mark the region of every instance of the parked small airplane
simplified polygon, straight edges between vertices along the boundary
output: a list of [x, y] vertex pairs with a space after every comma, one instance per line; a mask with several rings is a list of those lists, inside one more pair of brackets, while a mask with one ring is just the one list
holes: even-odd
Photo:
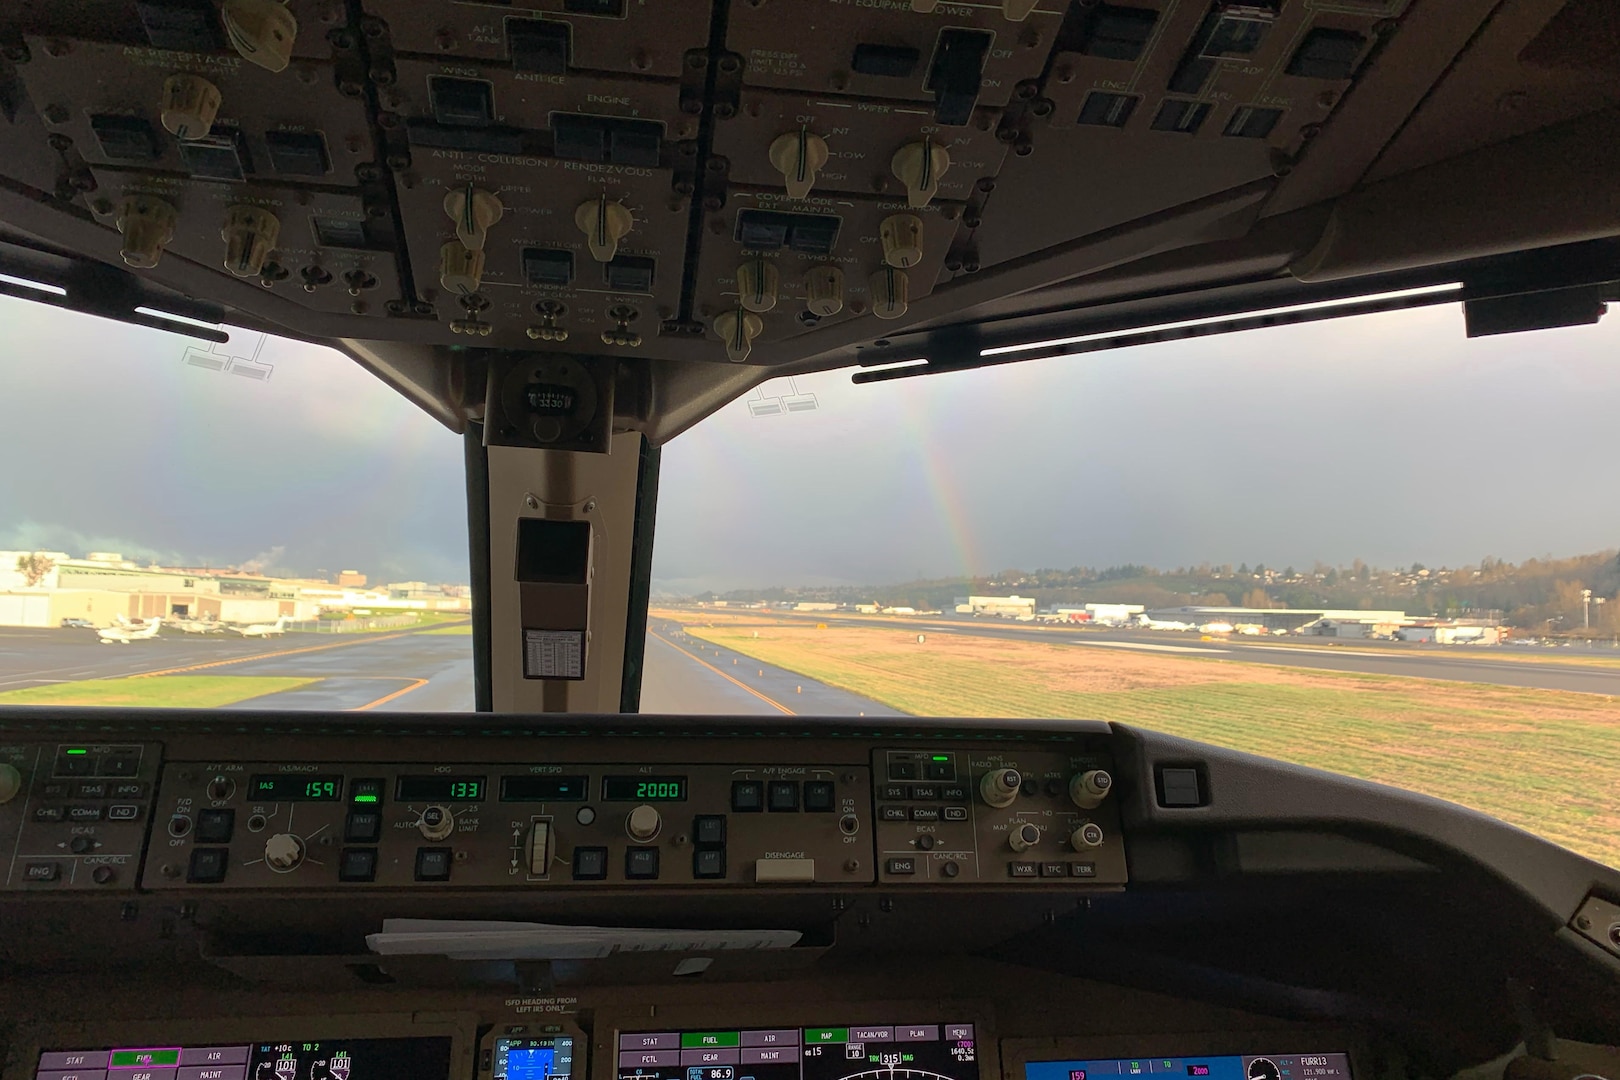
[[136, 640], [154, 639], [163, 620], [155, 618], [139, 626], [117, 625], [97, 630], [101, 644], [121, 643], [126, 645]]
[[173, 625], [184, 632], [190, 634], [199, 634], [222, 633], [225, 629], [224, 625], [216, 621], [200, 619], [176, 619]]
[[230, 626], [229, 629], [245, 637], [256, 637], [279, 636], [285, 632], [286, 624], [292, 621], [291, 617], [283, 615], [277, 618], [274, 623], [258, 623], [245, 626]]

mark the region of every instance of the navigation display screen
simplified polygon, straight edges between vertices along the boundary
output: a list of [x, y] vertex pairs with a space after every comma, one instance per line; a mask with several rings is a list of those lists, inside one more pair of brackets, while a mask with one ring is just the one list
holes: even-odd
[[553, 1077], [565, 1078], [570, 1076], [572, 1069], [573, 1038], [566, 1036], [553, 1036], [519, 1039], [503, 1038], [496, 1040], [493, 1064], [492, 1080], [549, 1080]]
[[381, 1039], [267, 1040], [229, 1045], [186, 1045], [159, 1042], [145, 1046], [47, 1051], [40, 1055], [35, 1080], [448, 1080], [452, 1043], [449, 1036]]
[[1197, 1077], [1212, 1080], [1351, 1080], [1348, 1056], [1340, 1053], [1245, 1055], [1046, 1061], [1025, 1063], [1025, 1080], [1097, 1080], [1122, 1077]]
[[859, 1025], [817, 1028], [643, 1032], [622, 1032], [619, 1037], [618, 1080], [892, 1080], [901, 1073], [909, 1080], [979, 1080], [973, 1024], [965, 1023]]

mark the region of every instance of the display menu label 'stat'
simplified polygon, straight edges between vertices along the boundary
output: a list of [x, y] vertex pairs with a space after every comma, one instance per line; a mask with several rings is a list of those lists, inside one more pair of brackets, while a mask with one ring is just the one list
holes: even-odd
[[900, 1073], [908, 1080], [979, 1080], [973, 1024], [933, 1022], [836, 1026], [804, 1028], [620, 1033], [618, 1080], [891, 1080]]

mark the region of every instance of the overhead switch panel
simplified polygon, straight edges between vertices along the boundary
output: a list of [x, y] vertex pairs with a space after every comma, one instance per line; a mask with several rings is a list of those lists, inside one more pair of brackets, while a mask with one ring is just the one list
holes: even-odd
[[900, 46], [863, 43], [855, 45], [850, 69], [858, 74], [892, 78], [910, 78], [920, 62], [919, 50], [908, 46]]
[[436, 76], [429, 79], [429, 97], [434, 118], [438, 123], [453, 126], [485, 126], [493, 123], [495, 116], [492, 86], [488, 81]]
[[156, 49], [204, 53], [214, 52], [226, 46], [226, 40], [218, 20], [215, 5], [208, 0], [137, 0], [136, 9], [150, 44]]
[[1362, 35], [1351, 31], [1326, 28], [1317, 28], [1309, 32], [1290, 60], [1286, 70], [1288, 74], [1302, 77], [1329, 80], [1347, 80], [1353, 76], [1357, 61], [1368, 40]]
[[1108, 59], [1135, 61], [1140, 57], [1150, 37], [1159, 13], [1151, 8], [1127, 7], [1105, 3], [1096, 5], [1085, 17], [1076, 51], [1085, 55]]
[[944, 126], [965, 126], [970, 120], [980, 92], [985, 61], [993, 36], [985, 32], [956, 29], [948, 29], [941, 32], [925, 88], [934, 95], [936, 122]]
[[91, 127], [102, 152], [109, 160], [119, 162], [148, 162], [157, 160], [161, 153], [158, 137], [151, 123], [140, 116], [97, 115], [90, 118]]
[[568, 24], [556, 21], [513, 17], [506, 21], [506, 31], [509, 53], [513, 69], [518, 71], [558, 75], [565, 74], [571, 58], [571, 33]]
[[331, 165], [325, 141], [320, 132], [267, 131], [264, 136], [272, 169], [282, 176], [321, 177], [331, 172]]
[[1258, 50], [1267, 32], [1277, 19], [1277, 8], [1271, 4], [1216, 2], [1200, 26], [1169, 83], [1171, 92], [1194, 95], [1200, 92], [1220, 59], [1249, 56]]

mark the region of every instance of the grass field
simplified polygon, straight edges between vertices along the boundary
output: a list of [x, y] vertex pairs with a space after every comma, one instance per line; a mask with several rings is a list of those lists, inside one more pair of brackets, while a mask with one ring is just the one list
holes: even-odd
[[0, 692], [0, 705], [49, 705], [127, 707], [206, 708], [225, 706], [258, 696], [298, 688], [320, 680], [314, 678], [199, 675], [177, 675], [76, 681]]
[[1092, 718], [1127, 723], [1416, 790], [1485, 811], [1614, 866], [1620, 860], [1620, 701], [1597, 695], [1418, 679], [1338, 673], [1207, 658], [939, 634], [918, 645], [916, 630], [834, 627], [705, 613], [703, 625], [687, 622], [687, 633], [914, 714], [939, 716]]
[[426, 635], [471, 636], [472, 628], [471, 623], [459, 623], [451, 625], [441, 626], [425, 630], [419, 632]]

